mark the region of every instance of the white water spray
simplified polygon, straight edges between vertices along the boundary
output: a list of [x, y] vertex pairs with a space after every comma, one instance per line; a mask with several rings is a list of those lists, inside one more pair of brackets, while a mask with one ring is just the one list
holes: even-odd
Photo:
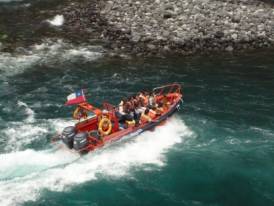
[[54, 26], [62, 26], [64, 22], [64, 16], [62, 15], [56, 15], [54, 18], [47, 20], [47, 22]]
[[91, 153], [78, 160], [79, 156], [66, 151], [36, 151], [30, 150], [0, 155], [0, 165], [4, 165], [0, 171], [0, 193], [2, 197], [0, 200], [0, 205], [7, 206], [17, 205], [29, 201], [35, 201], [40, 195], [41, 190], [46, 189], [54, 191], [62, 191], [72, 188], [72, 186], [97, 179], [106, 176], [116, 178], [133, 175], [130, 172], [133, 167], [144, 170], [152, 167], [163, 167], [167, 162], [165, 153], [176, 143], [181, 143], [186, 138], [192, 136], [192, 133], [180, 119], [174, 118], [166, 122], [166, 125], [159, 127], [153, 132], [146, 132], [133, 139], [132, 141], [121, 142], [107, 147]]
[[18, 106], [24, 109], [27, 116], [24, 121], [13, 122], [9, 123], [9, 126], [1, 131], [7, 142], [6, 144], [5, 151], [18, 151], [24, 149], [25, 146], [37, 140], [44, 138], [49, 131], [54, 132], [60, 132], [63, 128], [67, 126], [74, 125], [75, 121], [68, 119], [67, 120], [61, 119], [57, 119], [35, 120], [35, 112], [25, 103], [21, 101], [18, 101]]
[[81, 57], [81, 61], [88, 62], [93, 61], [103, 56], [102, 48], [98, 46], [76, 46], [72, 44], [67, 43], [60, 39], [56, 41], [46, 39], [40, 44], [36, 44], [31, 47], [32, 48], [26, 49], [21, 48], [21, 50], [13, 54], [9, 53], [0, 53], [0, 74], [7, 77], [22, 73], [28, 68], [30, 68], [36, 65], [41, 65], [45, 64], [48, 67], [59, 65], [70, 62], [74, 62], [78, 61]]

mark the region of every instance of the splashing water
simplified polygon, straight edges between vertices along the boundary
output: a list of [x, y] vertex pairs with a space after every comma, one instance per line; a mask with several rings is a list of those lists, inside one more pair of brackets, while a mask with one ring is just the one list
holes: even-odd
[[7, 128], [3, 129], [0, 133], [4, 136], [7, 141], [5, 148], [5, 151], [18, 151], [26, 148], [24, 147], [31, 143], [40, 139], [44, 139], [49, 132], [49, 131], [56, 132], [60, 132], [64, 127], [69, 126], [74, 124], [74, 121], [69, 119], [43, 119], [39, 120], [35, 119], [35, 112], [25, 103], [21, 101], [18, 101], [18, 106], [24, 109], [27, 116], [24, 121], [16, 122], [11, 122]]
[[62, 26], [64, 22], [64, 16], [62, 15], [56, 15], [53, 19], [47, 20], [47, 22], [54, 26]]
[[64, 191], [72, 186], [97, 179], [99, 173], [101, 178], [105, 176], [117, 178], [130, 175], [130, 168], [142, 167], [144, 169], [152, 166], [163, 167], [166, 162], [164, 154], [176, 143], [180, 143], [186, 138], [192, 136], [192, 131], [185, 125], [183, 121], [177, 118], [173, 118], [163, 126], [159, 127], [153, 132], [146, 132], [131, 141], [108, 146], [103, 149], [93, 152], [81, 158], [77, 154], [73, 154], [67, 151], [59, 150], [56, 151], [52, 150], [39, 151], [29, 150], [0, 155], [0, 163], [2, 166], [0, 172], [0, 193], [2, 197], [0, 200], [0, 205], [9, 206], [16, 205], [27, 201], [36, 200], [39, 196], [40, 192], [44, 189], [55, 191]]
[[79, 61], [79, 59], [85, 62], [93, 61], [103, 56], [103, 52], [101, 46], [75, 46], [71, 44], [67, 43], [60, 39], [55, 41], [49, 39], [45, 39], [42, 44], [37, 44], [33, 45], [30, 49], [26, 49], [20, 48], [23, 50], [14, 54], [6, 53], [0, 53], [0, 74], [2, 73], [6, 76], [12, 76], [18, 74], [23, 73], [26, 69], [36, 65], [42, 65], [53, 66], [57, 64], [61, 64], [69, 62], [75, 62]]
[[25, 121], [30, 123], [33, 122], [34, 122], [34, 115], [35, 115], [34, 111], [30, 108], [29, 108], [27, 104], [21, 101], [18, 101], [17, 103], [19, 107], [20, 107], [20, 106], [25, 108], [25, 112], [28, 116], [26, 120]]

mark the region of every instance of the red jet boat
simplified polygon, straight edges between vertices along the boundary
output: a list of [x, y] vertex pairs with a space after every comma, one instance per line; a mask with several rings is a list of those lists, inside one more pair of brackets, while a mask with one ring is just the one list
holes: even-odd
[[[117, 113], [119, 108], [107, 103], [103, 103], [103, 108], [101, 109], [95, 107], [87, 102], [85, 96], [77, 95], [82, 98], [81, 103], [75, 103], [77, 106], [73, 113], [73, 118], [79, 121], [73, 126], [65, 127], [62, 133], [53, 138], [53, 141], [61, 141], [70, 149], [78, 152], [82, 154], [92, 151], [103, 146], [107, 143], [113, 142], [123, 138], [136, 136], [147, 130], [151, 130], [162, 123], [178, 110], [183, 101], [182, 98], [183, 97], [181, 87], [177, 82], [172, 84], [155, 88], [150, 92], [153, 96], [156, 105], [162, 106], [159, 108], [145, 109], [153, 113], [156, 109], [158, 112], [154, 115], [150, 116], [148, 121], [145, 122], [140, 120], [134, 121], [135, 120], [128, 121], [124, 120], [122, 123]], [[78, 98], [76, 93], [74, 97]]]

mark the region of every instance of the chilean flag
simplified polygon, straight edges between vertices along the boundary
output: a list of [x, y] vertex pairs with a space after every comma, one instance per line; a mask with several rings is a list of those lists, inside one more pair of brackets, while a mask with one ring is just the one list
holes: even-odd
[[67, 96], [67, 102], [65, 103], [66, 107], [68, 105], [72, 105], [81, 103], [86, 101], [86, 99], [83, 89], [79, 90]]

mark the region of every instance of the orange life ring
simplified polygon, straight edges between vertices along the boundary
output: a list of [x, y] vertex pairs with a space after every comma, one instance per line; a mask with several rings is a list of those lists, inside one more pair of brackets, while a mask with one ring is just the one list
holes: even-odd
[[110, 134], [112, 129], [112, 125], [110, 119], [106, 117], [103, 117], [100, 121], [99, 123], [98, 130], [100, 134], [100, 135], [105, 136]]

